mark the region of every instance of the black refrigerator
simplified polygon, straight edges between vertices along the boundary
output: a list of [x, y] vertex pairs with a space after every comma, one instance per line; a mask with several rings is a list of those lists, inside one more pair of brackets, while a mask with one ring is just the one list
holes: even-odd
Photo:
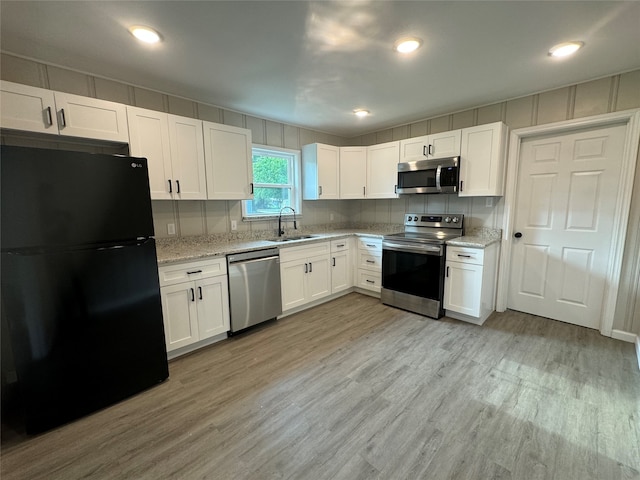
[[168, 371], [146, 159], [121, 156], [6, 146], [0, 146], [1, 230], [1, 313], [10, 337], [9, 368], [14, 367], [13, 379], [17, 381], [18, 402], [27, 434], [42, 432], [127, 398], [168, 378]]

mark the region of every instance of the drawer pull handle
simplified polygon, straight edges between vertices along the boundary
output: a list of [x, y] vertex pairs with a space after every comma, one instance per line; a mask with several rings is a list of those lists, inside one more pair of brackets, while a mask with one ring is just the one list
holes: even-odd
[[187, 271], [188, 276], [189, 275], [198, 273], [202, 273], [202, 272], [201, 268], [200, 270], [191, 271]]
[[458, 254], [458, 257], [469, 258], [473, 258], [471, 257], [473, 256], [469, 255]]
[[373, 264], [376, 262], [372, 260], [368, 260], [367, 258], [366, 263], [370, 263]]
[[367, 279], [366, 282], [368, 283], [375, 284], [375, 281], [374, 281]]
[[346, 245], [344, 244], [340, 244], [336, 245], [338, 248], [344, 247]]
[[367, 247], [376, 247], [376, 245], [374, 244], [366, 244]]

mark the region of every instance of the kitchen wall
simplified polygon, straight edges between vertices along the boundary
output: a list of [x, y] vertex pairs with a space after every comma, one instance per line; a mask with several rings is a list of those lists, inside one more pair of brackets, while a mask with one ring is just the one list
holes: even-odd
[[[341, 146], [345, 139], [341, 137], [255, 117], [155, 91], [58, 67], [3, 53], [0, 57], [0, 79], [32, 86], [112, 101], [128, 105], [250, 129], [254, 143], [299, 150], [303, 144], [318, 142]], [[242, 222], [241, 201], [181, 201], [160, 200], [152, 202], [156, 237], [168, 237], [168, 224], [174, 224], [178, 236], [226, 233], [231, 231], [231, 220], [237, 220], [238, 232], [273, 230], [274, 236], [277, 229], [277, 221]], [[304, 201], [302, 208], [302, 217], [299, 223], [306, 226], [343, 223], [349, 221], [350, 205], [339, 201]], [[129, 153], [126, 147], [70, 142], [48, 138], [5, 134], [0, 141], [5, 144], [38, 146], [44, 148], [63, 148], [93, 152], [116, 153]]]
[[[349, 139], [345, 144], [352, 145], [369, 145], [499, 121], [507, 123], [509, 130], [636, 108], [640, 108], [640, 69], [630, 72], [497, 103], [437, 117], [431, 118]], [[460, 198], [450, 195], [430, 196], [426, 195], [387, 200], [361, 201], [350, 206], [350, 216], [357, 220], [372, 222], [399, 222], [404, 211], [435, 213], [463, 212], [468, 220], [467, 225], [473, 227], [477, 226], [502, 227], [503, 200], [497, 198], [493, 207], [487, 207], [485, 198]], [[640, 157], [637, 162], [631, 209], [628, 225], [619, 294], [613, 329], [640, 334]]]
[[[0, 57], [0, 78], [18, 83], [113, 101], [125, 104], [251, 129], [254, 143], [299, 150], [303, 144], [318, 142], [341, 146], [348, 145], [369, 145], [503, 120], [512, 129], [543, 124], [640, 107], [640, 70], [634, 71], [531, 95], [431, 118], [349, 139], [255, 117], [163, 93], [2, 53]], [[459, 198], [453, 195], [405, 196], [398, 199], [378, 200], [304, 201], [302, 225], [337, 224], [347, 222], [370, 223], [402, 223], [404, 212], [460, 212], [466, 215], [469, 227], [485, 226], [500, 227], [503, 209], [503, 198]], [[240, 201], [153, 201], [154, 219], [157, 236], [167, 236], [167, 224], [174, 223], [180, 236], [230, 232], [230, 220], [238, 220], [238, 231], [276, 230], [276, 222], [242, 222]], [[640, 160], [635, 181], [616, 318], [613, 328], [640, 334]], [[34, 145], [53, 148], [68, 148], [72, 146], [57, 140], [2, 136], [1, 142]], [[120, 147], [74, 144], [72, 148], [121, 154]]]

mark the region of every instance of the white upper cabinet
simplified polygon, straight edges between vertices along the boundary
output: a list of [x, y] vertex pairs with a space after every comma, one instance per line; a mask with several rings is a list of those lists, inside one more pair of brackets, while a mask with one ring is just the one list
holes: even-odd
[[236, 200], [253, 199], [252, 141], [251, 130], [208, 122], [203, 122], [204, 134], [204, 144], [206, 171], [207, 199]]
[[59, 134], [55, 106], [54, 91], [3, 81], [0, 81], [0, 126], [4, 128], [43, 133]]
[[397, 176], [397, 165], [399, 161], [400, 141], [396, 141], [369, 146], [367, 150], [367, 179], [366, 198], [397, 198], [396, 188]]
[[135, 107], [126, 107], [129, 122], [130, 154], [148, 159], [149, 180], [152, 199], [166, 199], [183, 200], [206, 199], [206, 185], [202, 121]]
[[0, 125], [4, 128], [101, 140], [125, 143], [129, 142], [126, 109], [125, 105], [107, 101], [43, 89], [2, 81], [0, 86], [2, 109]]
[[339, 178], [340, 187], [339, 188], [341, 199], [361, 199], [365, 197], [367, 177], [366, 173], [367, 169], [367, 147], [340, 147]]
[[130, 155], [147, 158], [150, 189], [152, 199], [174, 199], [175, 184], [172, 169], [170, 141], [169, 136], [168, 117], [166, 113], [133, 107], [127, 107], [130, 143]]
[[176, 181], [176, 195], [182, 200], [207, 200], [203, 130], [203, 122], [199, 120], [168, 114], [169, 139], [172, 163], [172, 174]]
[[419, 160], [430, 159], [458, 156], [461, 154], [461, 129], [402, 140], [400, 142], [400, 162], [406, 162]]
[[507, 134], [507, 126], [501, 122], [488, 124], [462, 129], [459, 196], [504, 196], [505, 158]]
[[303, 200], [331, 199], [340, 199], [340, 147], [316, 143], [313, 144], [304, 145], [302, 149], [303, 179]]

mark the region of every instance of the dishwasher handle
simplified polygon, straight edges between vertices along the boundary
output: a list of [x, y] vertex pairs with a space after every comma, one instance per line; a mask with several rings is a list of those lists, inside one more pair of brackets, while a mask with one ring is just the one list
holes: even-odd
[[279, 255], [275, 255], [273, 256], [263, 257], [255, 259], [247, 260], [230, 260], [228, 265], [247, 264], [254, 263], [272, 260], [275, 259], [279, 259]]

